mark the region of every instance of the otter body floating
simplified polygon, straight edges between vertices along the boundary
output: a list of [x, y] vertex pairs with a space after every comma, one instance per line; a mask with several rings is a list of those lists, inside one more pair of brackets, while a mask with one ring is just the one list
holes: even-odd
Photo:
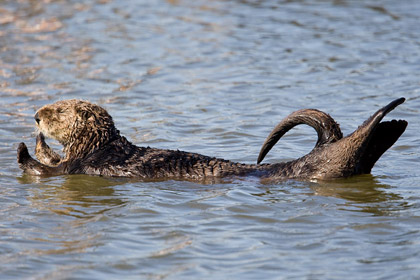
[[[385, 115], [404, 102], [405, 98], [399, 98], [377, 111], [350, 135], [343, 137], [338, 124], [327, 114], [315, 109], [306, 109], [297, 111], [291, 114], [278, 124], [269, 135], [262, 147], [256, 164], [244, 164], [194, 153], [135, 146], [122, 136], [115, 127], [111, 116], [100, 106], [84, 101], [74, 99], [61, 101], [45, 106], [38, 110], [35, 116], [36, 124], [40, 132], [36, 140], [35, 154], [39, 161], [31, 157], [24, 143], [20, 143], [18, 149], [18, 162], [21, 169], [30, 174], [37, 175], [81, 174], [107, 176], [132, 177], [147, 179], [172, 179], [201, 180], [221, 178], [232, 176], [255, 176], [272, 180], [295, 179], [309, 180], [314, 179], [330, 179], [348, 177], [353, 175], [370, 173], [373, 166], [383, 153], [393, 145], [406, 129], [407, 124], [404, 120], [381, 122]], [[270, 150], [286, 132], [300, 124], [306, 124], [312, 126], [318, 134], [318, 140], [312, 151], [301, 158], [285, 163], [259, 164]], [[62, 158], [45, 143], [44, 135], [58, 140], [64, 147], [64, 157]]]

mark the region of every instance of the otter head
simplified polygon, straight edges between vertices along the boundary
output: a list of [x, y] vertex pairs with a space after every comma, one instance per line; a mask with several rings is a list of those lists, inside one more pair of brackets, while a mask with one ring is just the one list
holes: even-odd
[[38, 128], [45, 136], [58, 140], [64, 147], [67, 157], [80, 157], [89, 153], [103, 145], [119, 135], [118, 131], [115, 127], [112, 118], [104, 108], [86, 101], [72, 99], [70, 100], [65, 100], [44, 106], [37, 111], [34, 117]]

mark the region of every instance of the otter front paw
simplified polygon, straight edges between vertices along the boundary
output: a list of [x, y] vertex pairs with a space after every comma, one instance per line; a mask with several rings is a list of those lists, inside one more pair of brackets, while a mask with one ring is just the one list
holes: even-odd
[[47, 144], [45, 142], [45, 137], [43, 133], [41, 132], [37, 135], [36, 140], [37, 147], [39, 145]]
[[49, 166], [57, 166], [61, 161], [61, 157], [56, 152], [51, 149], [45, 141], [45, 138], [43, 134], [39, 133], [36, 138], [36, 143], [35, 154], [38, 160], [42, 163]]
[[17, 161], [19, 165], [20, 168], [26, 173], [34, 175], [39, 175], [43, 173], [42, 170], [42, 166], [35, 160], [31, 157], [26, 146], [23, 142], [19, 144], [17, 151]]
[[62, 167], [52, 167], [41, 163], [32, 158], [29, 153], [27, 147], [24, 143], [20, 143], [17, 150], [17, 161], [19, 165], [20, 168], [26, 173], [33, 175], [45, 175], [64, 174], [64, 171]]
[[[21, 142], [18, 147], [17, 152], [17, 161], [21, 167], [21, 165], [25, 165], [30, 159], [32, 159], [30, 155], [29, 154], [27, 147], [23, 142]], [[24, 169], [23, 167], [20, 168]]]

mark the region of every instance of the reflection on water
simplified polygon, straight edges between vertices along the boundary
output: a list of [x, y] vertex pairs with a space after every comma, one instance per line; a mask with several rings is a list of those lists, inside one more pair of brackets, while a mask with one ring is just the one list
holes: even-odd
[[18, 179], [21, 184], [35, 183], [44, 186], [39, 189], [32, 189], [33, 193], [28, 199], [32, 202], [32, 205], [40, 210], [48, 210], [61, 215], [68, 215], [79, 218], [87, 219], [97, 217], [114, 208], [124, 206], [126, 202], [114, 197], [114, 191], [113, 186], [122, 184], [127, 180], [121, 179], [112, 179], [92, 176], [80, 175], [41, 178], [32, 176], [25, 175]]
[[[350, 211], [354, 206], [354, 211], [361, 211], [381, 216], [386, 215], [406, 209], [409, 205], [404, 201], [403, 197], [392, 191], [393, 187], [379, 182], [376, 178], [371, 175], [364, 175], [346, 179], [333, 181], [331, 182], [324, 182], [321, 184], [313, 186], [312, 188], [317, 195], [331, 196], [341, 198], [351, 202]], [[345, 205], [344, 208], [348, 208]]]
[[[40, 178], [26, 175], [17, 179], [23, 186], [27, 185], [28, 194], [25, 198], [28, 213], [19, 219], [20, 213], [13, 211], [11, 222], [8, 226], [3, 228], [3, 236], [8, 236], [19, 242], [14, 245], [16, 252], [11, 251], [0, 258], [4, 265], [26, 257], [59, 255], [85, 253], [93, 250], [96, 246], [100, 246], [103, 228], [107, 227], [106, 223], [108, 219], [107, 212], [126, 206], [126, 201], [115, 196], [113, 187], [122, 183], [121, 181], [89, 176], [67, 176]], [[20, 241], [26, 244], [21, 249]], [[38, 226], [42, 222], [42, 228]]]
[[332, 196], [341, 198], [359, 203], [369, 203], [382, 202], [401, 199], [402, 197], [387, 190], [392, 188], [392, 187], [379, 182], [376, 178], [371, 175], [363, 175], [345, 179], [340, 179], [329, 182], [324, 182], [311, 188], [315, 191], [315, 194], [320, 195]]
[[[293, 182], [286, 182], [282, 183], [280, 188], [275, 188], [271, 185], [264, 187], [264, 192], [254, 193], [253, 195], [260, 197], [271, 203], [284, 203], [288, 201], [280, 200], [280, 194], [285, 194], [302, 193], [302, 190], [307, 195], [313, 195], [340, 198], [344, 201], [340, 204], [342, 209], [352, 211], [360, 211], [381, 216], [409, 208], [408, 204], [401, 195], [393, 192], [394, 187], [379, 182], [377, 178], [369, 174], [343, 179], [337, 179], [333, 181], [320, 181], [317, 183]], [[291, 190], [284, 187], [291, 186]], [[313, 192], [307, 192], [308, 189]]]

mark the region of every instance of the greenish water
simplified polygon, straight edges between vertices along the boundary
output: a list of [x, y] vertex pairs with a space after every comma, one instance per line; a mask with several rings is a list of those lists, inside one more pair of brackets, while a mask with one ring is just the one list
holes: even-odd
[[[420, 165], [419, 161], [420, 55], [420, 4], [416, 1], [159, 1], [35, 1], [0, 1], [0, 279], [418, 279], [420, 275]], [[25, 142], [33, 155], [35, 138], [33, 114], [41, 106], [61, 99], [78, 98], [93, 101], [107, 108], [123, 135], [138, 145], [185, 150], [253, 164], [266, 136], [280, 120], [294, 110], [311, 107], [328, 112], [340, 123], [344, 134], [349, 134], [378, 108], [401, 96], [408, 100], [386, 118], [407, 119], [409, 125], [402, 137], [378, 162], [370, 175], [322, 183], [289, 181], [266, 185], [252, 177], [221, 184], [202, 184], [178, 181], [151, 182], [77, 175], [73, 176], [38, 177], [23, 175], [16, 164], [16, 149], [19, 142]], [[311, 128], [298, 127], [281, 140], [268, 156], [266, 162], [290, 160], [311, 151], [317, 135]], [[58, 150], [57, 143], [47, 141]]]

